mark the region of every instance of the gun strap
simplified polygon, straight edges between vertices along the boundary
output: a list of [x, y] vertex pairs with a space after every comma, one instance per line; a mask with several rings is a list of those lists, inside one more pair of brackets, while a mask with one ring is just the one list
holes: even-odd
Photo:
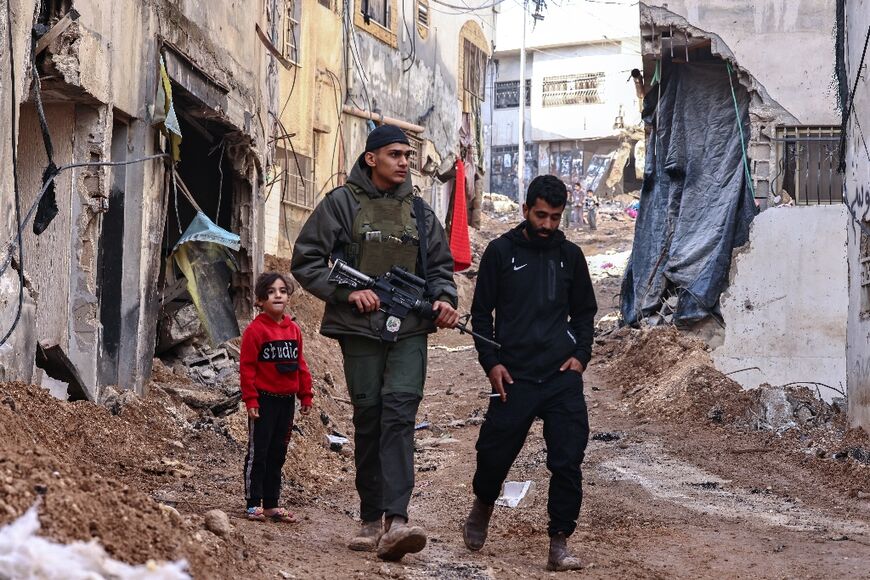
[[415, 196], [413, 199], [413, 208], [417, 225], [422, 274], [422, 278], [426, 281], [425, 287], [425, 291], [428, 295], [428, 234], [426, 230], [426, 224], [424, 203], [421, 197]]

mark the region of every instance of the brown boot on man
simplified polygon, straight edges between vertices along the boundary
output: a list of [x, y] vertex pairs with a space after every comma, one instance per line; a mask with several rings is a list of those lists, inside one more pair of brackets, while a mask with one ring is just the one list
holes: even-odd
[[579, 559], [571, 555], [567, 545], [567, 539], [564, 533], [561, 532], [551, 537], [550, 542], [548, 562], [546, 568], [549, 571], [560, 571], [579, 570], [583, 567]]
[[377, 556], [381, 559], [389, 561], [399, 561], [405, 554], [419, 552], [424, 548], [427, 542], [425, 531], [420, 526], [411, 526], [402, 517], [395, 517], [387, 520], [387, 530], [382, 536], [378, 545]]
[[494, 506], [490, 506], [485, 504], [475, 497], [471, 510], [463, 526], [463, 536], [466, 547], [473, 551], [478, 551], [484, 546], [488, 533], [488, 527]]
[[359, 532], [348, 544], [348, 548], [355, 551], [376, 551], [378, 543], [383, 533], [383, 529], [381, 520], [367, 522], [362, 522]]

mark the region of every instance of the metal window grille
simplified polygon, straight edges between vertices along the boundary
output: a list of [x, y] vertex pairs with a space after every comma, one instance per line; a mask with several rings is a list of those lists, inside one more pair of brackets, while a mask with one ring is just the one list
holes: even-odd
[[286, 4], [283, 50], [283, 56], [292, 62], [297, 64], [300, 62], [299, 57], [300, 36], [301, 28], [299, 25], [300, 21], [301, 0], [290, 0]]
[[470, 41], [464, 38], [463, 48], [464, 60], [464, 82], [463, 86], [465, 91], [481, 102], [485, 100], [484, 93], [484, 82], [486, 70], [486, 54]]
[[417, 0], [417, 21], [419, 25], [428, 28], [429, 24], [430, 17], [429, 6], [428, 0]]
[[423, 140], [406, 131], [406, 135], [414, 152], [409, 161], [409, 166], [412, 171], [420, 175], [421, 160], [423, 143]]
[[[515, 108], [519, 108], [519, 80], [515, 81], [500, 81], [495, 83], [495, 109]], [[531, 79], [525, 79], [525, 106], [529, 106], [530, 102], [531, 83]]]
[[777, 188], [774, 194], [780, 194], [783, 190], [799, 205], [833, 204], [842, 202], [843, 176], [837, 171], [840, 147], [840, 128], [832, 126], [782, 126], [777, 128], [777, 173], [772, 181]]
[[276, 151], [276, 157], [283, 176], [281, 180], [287, 179], [281, 190], [283, 203], [313, 210], [315, 203], [315, 195], [312, 171], [313, 171], [313, 160], [306, 156], [298, 154], [294, 155], [293, 151], [279, 148]]
[[599, 89], [605, 77], [604, 72], [596, 73], [567, 75], [544, 77], [543, 82], [543, 107], [579, 104], [594, 104], [603, 102], [599, 93]]

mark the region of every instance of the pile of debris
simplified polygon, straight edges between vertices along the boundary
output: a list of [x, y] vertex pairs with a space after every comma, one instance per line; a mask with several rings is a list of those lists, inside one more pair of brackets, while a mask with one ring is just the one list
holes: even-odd
[[195, 515], [183, 515], [174, 509], [156, 502], [149, 496], [152, 490], [166, 483], [167, 477], [149, 472], [146, 467], [158, 457], [176, 457], [181, 452], [172, 444], [184, 436], [160, 398], [129, 399], [116, 414], [101, 406], [87, 401], [71, 402], [55, 399], [47, 390], [31, 385], [6, 383], [1, 386], [3, 394], [0, 416], [0, 525], [6, 525], [17, 519], [34, 505], [38, 506], [42, 537], [63, 543], [98, 540], [110, 556], [131, 564], [143, 564], [150, 560], [167, 561], [186, 560], [195, 576], [214, 577], [227, 565], [254, 572], [253, 566], [242, 558], [240, 539], [234, 535], [220, 538], [205, 530], [202, 519]]
[[861, 464], [870, 464], [870, 437], [860, 429], [850, 429], [845, 411], [845, 400], [839, 400], [829, 405], [807, 387], [761, 385], [758, 389], [747, 390], [716, 369], [706, 346], [701, 340], [685, 335], [671, 325], [638, 330], [624, 327], [606, 337], [595, 339], [599, 357], [605, 359], [604, 369], [613, 384], [620, 387], [626, 400], [639, 415], [660, 417], [703, 424], [715, 423], [745, 431], [774, 435], [783, 445], [805, 449], [819, 457], [850, 458]]

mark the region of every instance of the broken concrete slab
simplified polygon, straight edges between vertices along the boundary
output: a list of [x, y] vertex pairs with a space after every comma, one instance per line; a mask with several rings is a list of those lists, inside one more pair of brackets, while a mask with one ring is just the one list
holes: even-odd
[[195, 306], [191, 303], [171, 313], [164, 312], [159, 325], [158, 345], [155, 353], [161, 354], [186, 341], [203, 334], [203, 328]]
[[37, 345], [36, 366], [43, 369], [48, 376], [54, 379], [68, 384], [68, 399], [72, 401], [81, 400], [94, 400], [94, 395], [85, 385], [77, 369], [59, 344], [46, 346], [41, 343]]

